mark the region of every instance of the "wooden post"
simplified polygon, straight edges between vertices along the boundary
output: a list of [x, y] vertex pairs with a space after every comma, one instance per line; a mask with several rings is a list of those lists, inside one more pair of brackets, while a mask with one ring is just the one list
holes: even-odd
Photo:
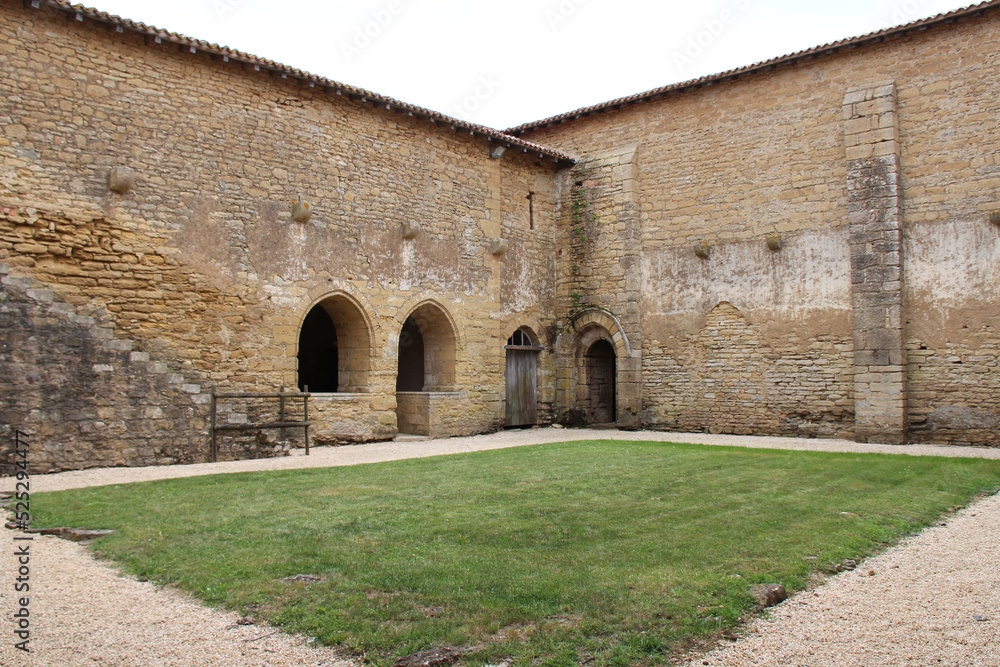
[[[280, 388], [279, 397], [279, 422], [285, 422], [285, 400], [284, 396], [285, 390], [285, 386], [282, 384]], [[283, 442], [287, 440], [286, 430], [283, 427], [280, 432], [280, 438]]]
[[211, 430], [211, 452], [212, 462], [217, 462], [217, 447], [216, 424], [216, 388], [212, 387], [211, 408], [210, 426]]

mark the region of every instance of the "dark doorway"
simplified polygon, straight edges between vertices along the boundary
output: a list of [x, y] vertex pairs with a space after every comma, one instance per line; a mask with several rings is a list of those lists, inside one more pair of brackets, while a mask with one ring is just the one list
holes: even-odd
[[330, 316], [322, 306], [317, 305], [309, 313], [304, 321], [300, 332], [298, 352], [299, 387], [302, 391], [307, 385], [310, 392], [324, 393], [338, 391], [339, 379], [338, 341], [336, 328]]
[[419, 392], [424, 390], [425, 357], [423, 337], [419, 326], [412, 316], [405, 321], [400, 334], [398, 352], [398, 368], [396, 388], [396, 392]]
[[506, 369], [505, 373], [506, 391], [506, 408], [505, 427], [522, 427], [537, 424], [537, 357], [541, 348], [535, 345], [527, 332], [520, 329], [508, 339], [506, 349]]
[[616, 421], [616, 358], [613, 346], [607, 340], [598, 340], [588, 350], [586, 354], [586, 363], [587, 385], [591, 421], [596, 424], [612, 423]]

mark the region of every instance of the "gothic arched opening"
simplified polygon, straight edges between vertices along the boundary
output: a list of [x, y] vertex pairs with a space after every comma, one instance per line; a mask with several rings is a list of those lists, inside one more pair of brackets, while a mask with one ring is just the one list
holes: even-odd
[[334, 295], [323, 300], [312, 308], [306, 316], [300, 330], [297, 358], [298, 362], [298, 389], [318, 393], [342, 392], [351, 393], [367, 391], [371, 351], [371, 336], [366, 317], [357, 305], [345, 295]]
[[444, 309], [434, 303], [426, 302], [416, 308], [404, 322], [399, 335], [396, 388], [397, 418], [397, 428], [400, 433], [420, 435], [430, 435], [432, 428], [434, 401], [442, 399], [435, 394], [455, 391], [457, 378], [457, 335], [450, 319]]
[[320, 306], [316, 306], [307, 315], [301, 327], [298, 346], [299, 389], [304, 390], [306, 386], [310, 392], [336, 392], [339, 384], [339, 353], [336, 327], [328, 313]]

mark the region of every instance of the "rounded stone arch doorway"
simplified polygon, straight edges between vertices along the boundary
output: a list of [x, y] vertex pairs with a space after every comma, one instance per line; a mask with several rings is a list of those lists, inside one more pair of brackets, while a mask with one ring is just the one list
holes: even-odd
[[298, 389], [318, 393], [355, 393], [368, 391], [372, 343], [372, 336], [368, 320], [362, 309], [349, 297], [343, 294], [335, 294], [323, 298], [308, 311], [300, 327], [297, 352], [298, 380]]
[[508, 339], [505, 346], [505, 414], [504, 427], [509, 428], [525, 427], [534, 425], [538, 422], [537, 399], [537, 375], [538, 355], [544, 348], [539, 345], [537, 337], [529, 327], [521, 326]]
[[618, 319], [609, 311], [598, 308], [591, 308], [577, 314], [557, 340], [557, 350], [563, 361], [560, 373], [564, 388], [557, 389], [558, 408], [567, 423], [614, 424], [619, 428], [637, 428], [640, 400], [638, 389], [641, 385], [641, 360], [635, 355]]

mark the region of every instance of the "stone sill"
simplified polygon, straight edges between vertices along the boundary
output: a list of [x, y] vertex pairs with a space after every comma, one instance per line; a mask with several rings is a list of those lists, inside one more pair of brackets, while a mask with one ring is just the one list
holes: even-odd
[[353, 400], [371, 398], [372, 394], [365, 392], [358, 392], [354, 393], [346, 392], [338, 392], [314, 393], [310, 392], [310, 399], [313, 401], [349, 401]]

